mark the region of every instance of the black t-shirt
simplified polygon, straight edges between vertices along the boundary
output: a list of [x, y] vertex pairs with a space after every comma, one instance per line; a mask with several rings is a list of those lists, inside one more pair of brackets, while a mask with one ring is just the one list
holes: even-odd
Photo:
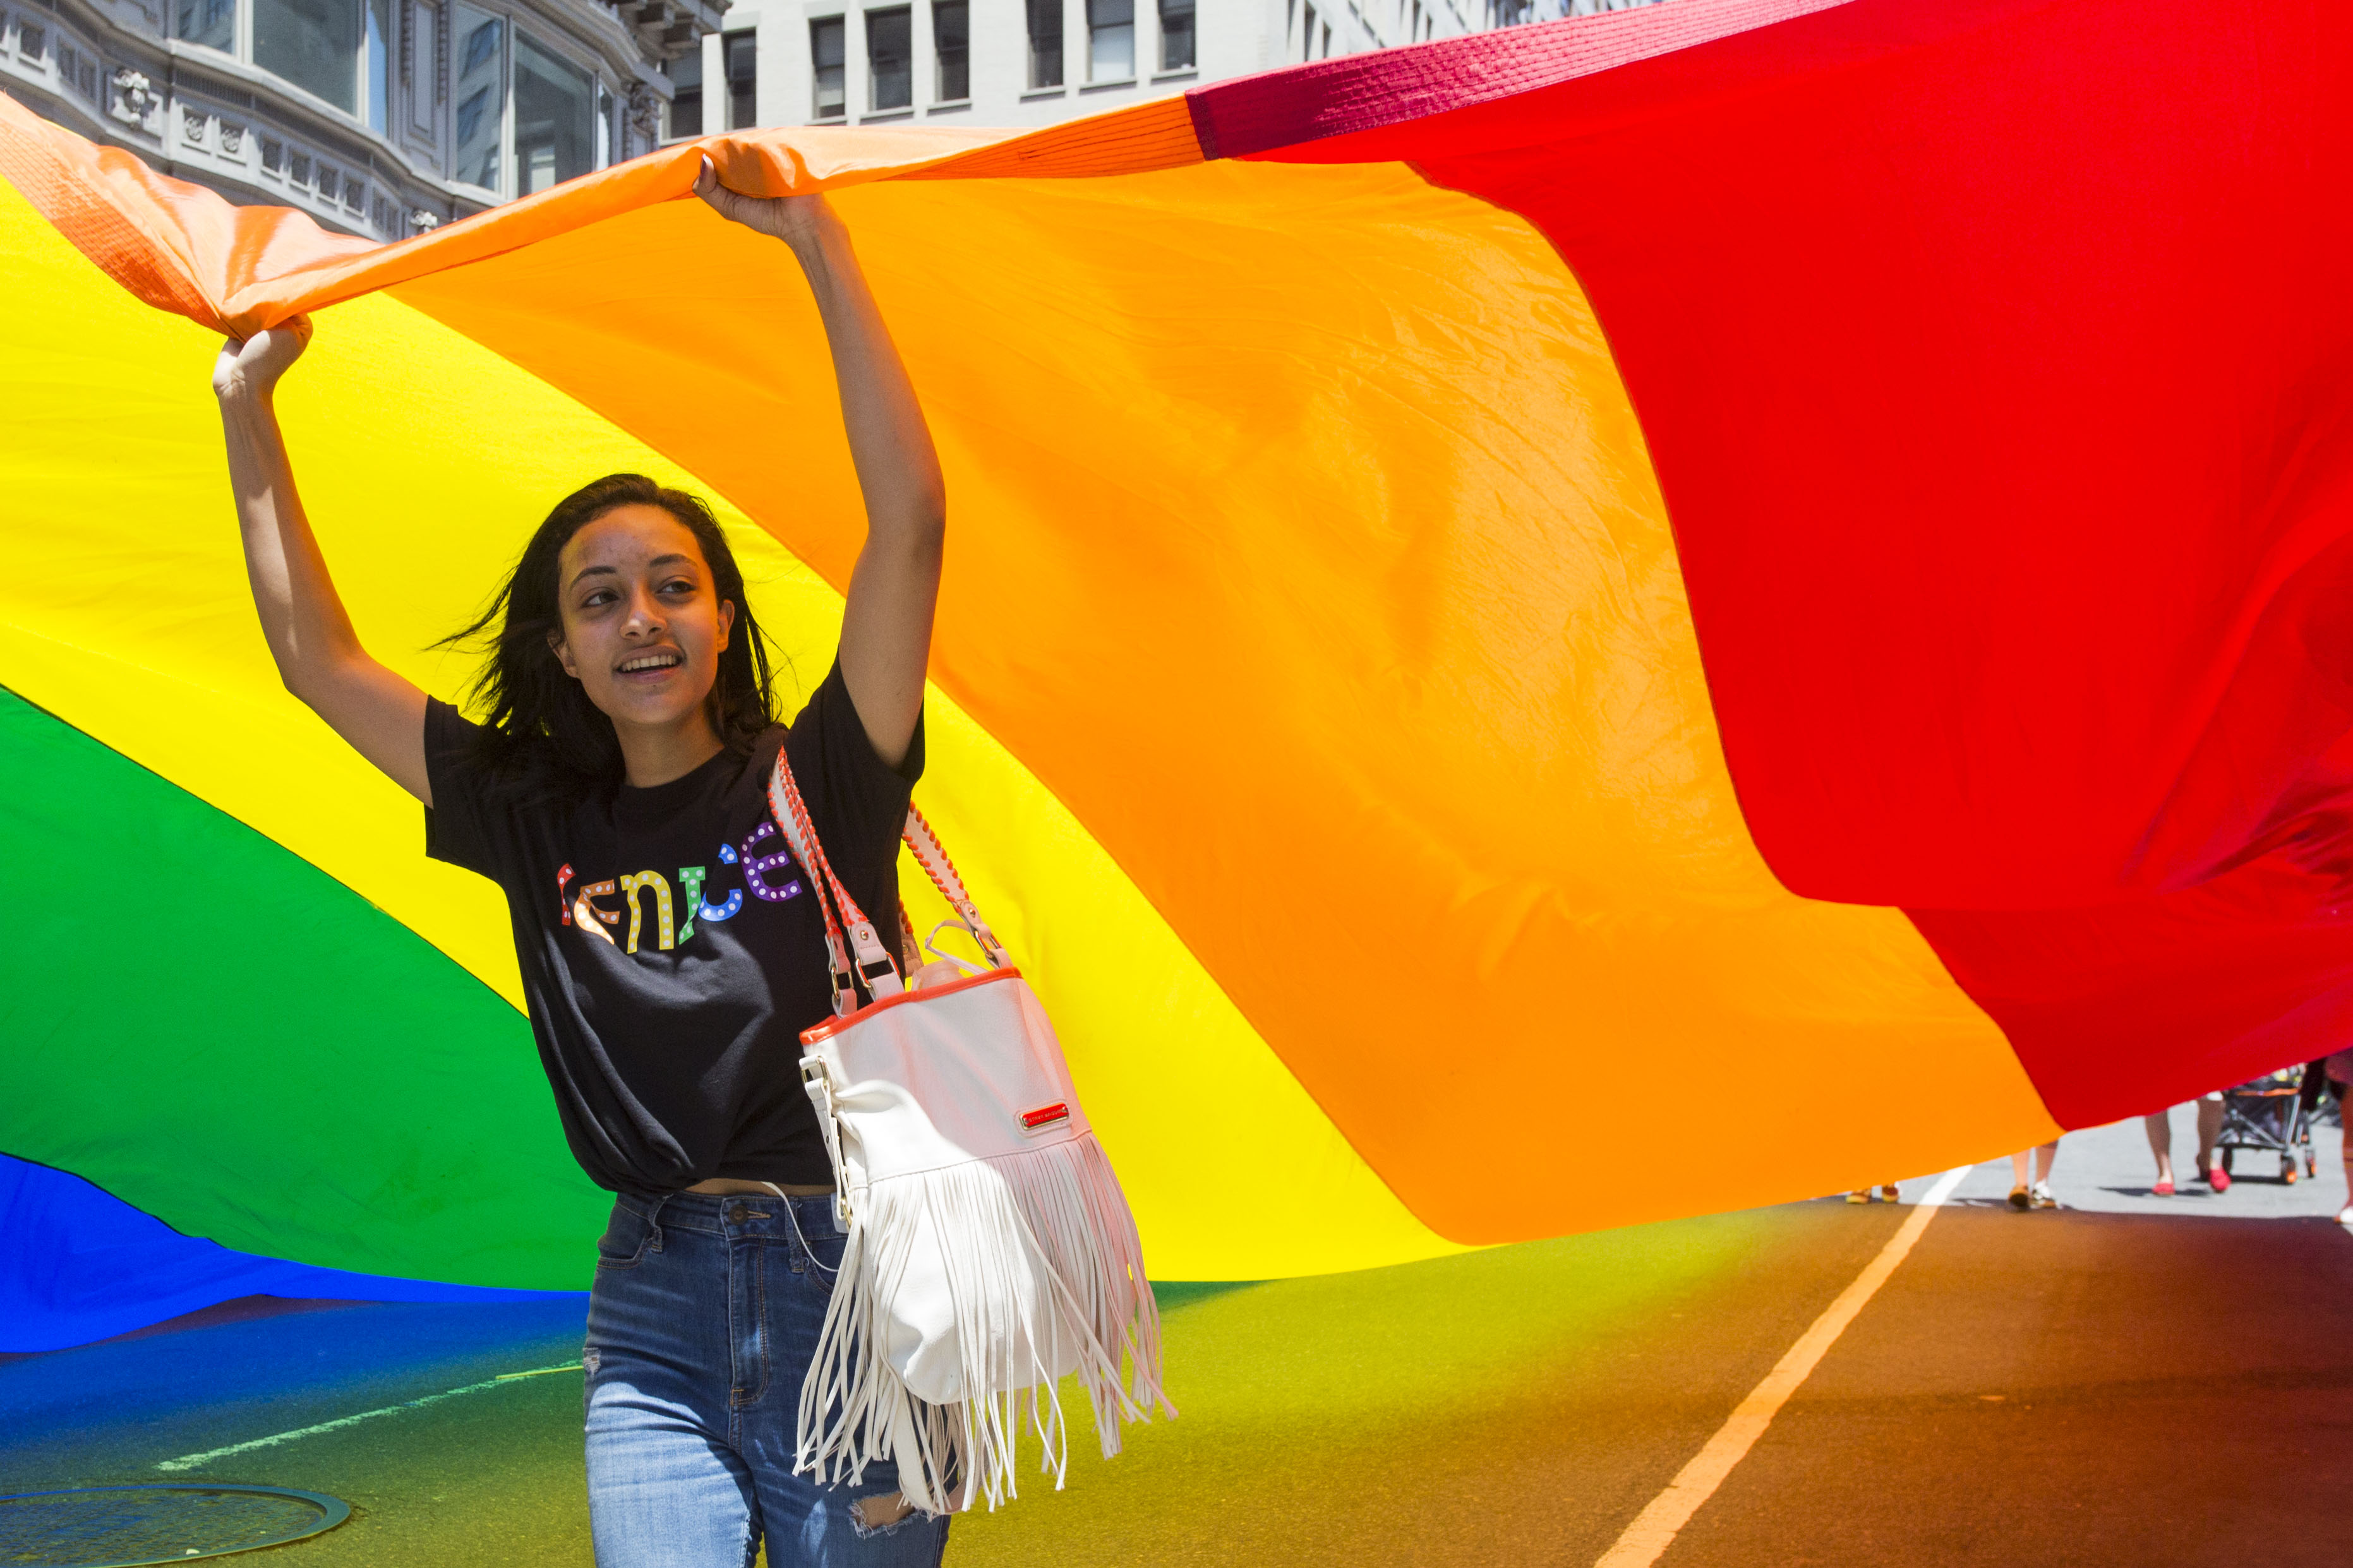
[[448, 704], [429, 700], [424, 726], [427, 773], [435, 804], [427, 814], [427, 854], [491, 878], [506, 891], [532, 1025], [574, 1154], [594, 1182], [610, 1190], [650, 1196], [716, 1177], [807, 1185], [829, 1184], [832, 1176], [798, 1073], [799, 1031], [831, 1016], [831, 990], [818, 898], [770, 817], [766, 790], [777, 743], [784, 743], [825, 854], [892, 952], [898, 952], [897, 846], [924, 751], [920, 721], [904, 763], [894, 771], [876, 755], [836, 665], [789, 729], [771, 729], [748, 757], [725, 752], [683, 777], [652, 788], [610, 787], [570, 802], [501, 778], [477, 761], [478, 727]]

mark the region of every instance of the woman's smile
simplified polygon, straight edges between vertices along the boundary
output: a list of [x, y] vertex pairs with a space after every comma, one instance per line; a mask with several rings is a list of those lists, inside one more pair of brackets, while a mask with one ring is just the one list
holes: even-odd
[[681, 669], [687, 661], [683, 653], [674, 648], [661, 648], [638, 653], [625, 659], [617, 668], [617, 674], [649, 683]]

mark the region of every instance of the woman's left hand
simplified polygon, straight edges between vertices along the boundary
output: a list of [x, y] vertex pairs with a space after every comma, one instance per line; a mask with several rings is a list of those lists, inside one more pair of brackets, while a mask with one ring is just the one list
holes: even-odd
[[724, 218], [784, 241], [798, 250], [816, 242], [820, 223], [831, 216], [822, 193], [769, 198], [749, 196], [727, 189], [720, 182], [711, 159], [705, 154], [692, 191]]
[[945, 526], [944, 488], [937, 457], [918, 400], [859, 264], [848, 230], [820, 193], [765, 199], [724, 189], [706, 155], [692, 189], [723, 218], [786, 242], [807, 277], [832, 354], [850, 455], [868, 512], [868, 532], [846, 593], [839, 659], [846, 687], [879, 761], [897, 769], [908, 753], [922, 710]]

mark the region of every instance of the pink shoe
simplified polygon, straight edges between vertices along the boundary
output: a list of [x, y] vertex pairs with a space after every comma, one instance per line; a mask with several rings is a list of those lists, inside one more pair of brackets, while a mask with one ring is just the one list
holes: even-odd
[[2168, 1180], [2162, 1180], [2154, 1184], [2152, 1191], [2153, 1195], [2165, 1196], [2174, 1195], [2176, 1190], [2174, 1182]]
[[2217, 1165], [2208, 1171], [2208, 1179], [2216, 1194], [2227, 1192], [2232, 1184], [2232, 1178], [2229, 1173]]

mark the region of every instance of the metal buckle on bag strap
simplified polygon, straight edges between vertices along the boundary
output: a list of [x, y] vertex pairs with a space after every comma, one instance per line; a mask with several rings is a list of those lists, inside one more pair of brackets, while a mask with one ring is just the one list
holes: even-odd
[[[862, 982], [869, 996], [878, 1001], [902, 990], [902, 977], [879, 939], [875, 929], [833, 869], [809, 818], [785, 752], [780, 747], [772, 768], [768, 792], [772, 816], [809, 881], [822, 915], [832, 980], [835, 1016], [846, 1018], [858, 1010], [858, 983]], [[845, 933], [851, 952], [844, 952]]]
[[1010, 963], [1008, 955], [969, 897], [961, 878], [922, 812], [911, 803], [902, 831], [902, 839], [945, 900], [956, 920], [972, 936], [990, 967], [1006, 967]]
[[859, 1001], [850, 962], [841, 939], [836, 931], [829, 928], [825, 934], [834, 1011], [836, 1017], [846, 1017], [858, 1010]]
[[869, 995], [877, 1001], [900, 994], [903, 987], [897, 965], [881, 943], [878, 932], [871, 921], [861, 918], [849, 927], [856, 957], [855, 968], [859, 977], [865, 984]]

